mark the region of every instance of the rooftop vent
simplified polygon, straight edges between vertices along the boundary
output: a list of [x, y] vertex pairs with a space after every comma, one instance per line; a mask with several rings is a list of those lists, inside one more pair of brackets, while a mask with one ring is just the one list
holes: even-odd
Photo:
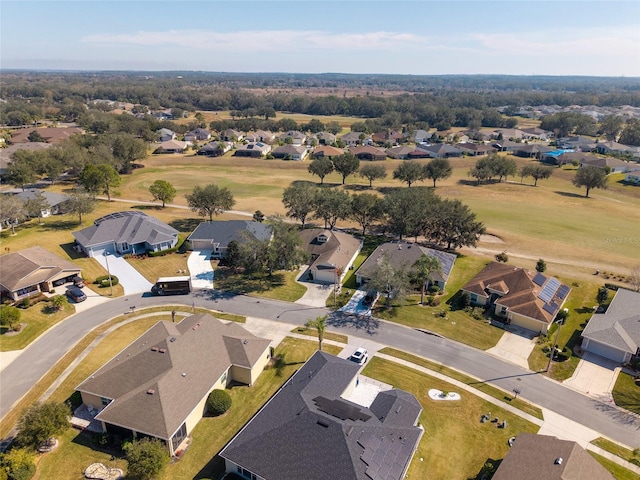
[[176, 341], [176, 338], [175, 337], [171, 337], [170, 340], [170, 342], [172, 342]]
[[325, 428], [328, 428], [329, 426], [330, 425], [326, 422], [322, 420], [317, 420], [317, 424]]
[[556, 458], [554, 462], [555, 465], [561, 465], [563, 462], [563, 458], [561, 457], [557, 458]]
[[148, 389], [147, 392], [148, 395], [153, 395], [155, 394], [155, 390], [153, 389]]
[[187, 374], [183, 372], [181, 375], [182, 377], [186, 377], [187, 375]]
[[249, 342], [248, 341], [246, 338], [243, 342], [244, 346], [245, 345]]
[[158, 347], [157, 346], [153, 346], [152, 348], [151, 346], [151, 351], [158, 351]]
[[158, 350], [160, 354], [161, 353], [166, 353], [167, 350], [164, 348], [162, 348]]

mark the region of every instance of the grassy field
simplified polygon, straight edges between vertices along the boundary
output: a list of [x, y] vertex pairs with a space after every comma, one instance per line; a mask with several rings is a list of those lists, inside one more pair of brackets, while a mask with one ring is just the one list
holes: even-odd
[[393, 356], [442, 374], [466, 384], [503, 402], [507, 402], [512, 406], [522, 411], [543, 420], [543, 415], [541, 409], [530, 404], [520, 398], [516, 398], [500, 389], [484, 383], [479, 383], [476, 378], [470, 377], [451, 368], [393, 348], [386, 347], [380, 350], [381, 353]]
[[[448, 391], [455, 391], [455, 386], [408, 368], [374, 357], [364, 369], [363, 374], [414, 394], [424, 408], [419, 420], [425, 431], [408, 471], [408, 478], [425, 479], [423, 478], [466, 480], [476, 477], [486, 461], [502, 459], [508, 450], [507, 439], [522, 432], [537, 433], [538, 427], [483, 400], [469, 393], [461, 392], [462, 400], [454, 402], [439, 402], [430, 400], [427, 394], [428, 390], [432, 388]], [[507, 429], [498, 429], [494, 423], [480, 423], [480, 416], [491, 411], [493, 416], [507, 421]]]
[[299, 270], [289, 271], [281, 271], [275, 272], [270, 276], [266, 273], [244, 274], [235, 274], [228, 270], [224, 270], [216, 269], [215, 286], [216, 289], [280, 300], [292, 302], [302, 297], [306, 291], [306, 287], [295, 282], [295, 279], [299, 273]]
[[593, 457], [608, 471], [614, 476], [616, 480], [638, 480], [638, 475], [635, 473], [615, 463], [610, 460], [595, 453], [590, 451], [587, 452]]
[[10, 351], [23, 349], [39, 336], [46, 330], [75, 312], [75, 308], [69, 303], [65, 304], [61, 310], [53, 312], [49, 310], [49, 302], [40, 302], [25, 309], [20, 309], [21, 315], [20, 323], [26, 324], [19, 333], [7, 332], [5, 328], [1, 329], [2, 333], [0, 336], [0, 351]]
[[[158, 480], [168, 479], [177, 480], [199, 478], [219, 478], [224, 468], [223, 462], [215, 455], [224, 445], [304, 362], [315, 352], [317, 342], [286, 338], [276, 349], [276, 355], [283, 355], [285, 366], [280, 369], [270, 369], [263, 372], [253, 387], [235, 386], [229, 390], [233, 400], [233, 405], [228, 413], [219, 417], [204, 417], [192, 433], [193, 442], [181, 460], [170, 465]], [[106, 464], [119, 466], [126, 470], [126, 465], [118, 456], [111, 461], [112, 451], [97, 451], [86, 434], [70, 430], [62, 438], [62, 445], [53, 453], [43, 456], [39, 464], [37, 479], [77, 479], [79, 473], [91, 463], [101, 461]], [[129, 324], [112, 333], [109, 338], [109, 342], [103, 342], [78, 366], [69, 379], [62, 384], [55, 393], [54, 398], [61, 400], [69, 397], [78, 379], [83, 380], [97, 366], [101, 365], [124, 347], [138, 335], [143, 327], [138, 327], [134, 324]], [[335, 354], [341, 349], [327, 345], [326, 351]]]
[[635, 383], [633, 377], [625, 373], [621, 372], [618, 376], [616, 383], [612, 391], [612, 395], [617, 406], [627, 409], [636, 414], [640, 415], [640, 385]]

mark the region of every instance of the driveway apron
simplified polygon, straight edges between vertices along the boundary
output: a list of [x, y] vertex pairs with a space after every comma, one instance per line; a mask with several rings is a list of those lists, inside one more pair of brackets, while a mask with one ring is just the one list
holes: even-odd
[[104, 268], [117, 277], [124, 290], [125, 295], [150, 291], [152, 284], [145, 278], [120, 255], [114, 255], [110, 254], [108, 257], [108, 269], [107, 266], [107, 260], [104, 255], [94, 255], [94, 257]]

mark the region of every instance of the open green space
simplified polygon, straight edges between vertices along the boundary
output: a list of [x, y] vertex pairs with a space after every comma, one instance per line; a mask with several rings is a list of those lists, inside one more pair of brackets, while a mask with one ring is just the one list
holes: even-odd
[[233, 273], [229, 270], [221, 269], [216, 269], [215, 286], [216, 290], [228, 291], [241, 294], [254, 295], [267, 298], [291, 302], [297, 300], [303, 296], [306, 291], [306, 287], [294, 281], [300, 272], [298, 270], [290, 271], [278, 271], [271, 274], [260, 272], [248, 274]]
[[[325, 331], [323, 335], [323, 340], [329, 340], [337, 342], [344, 344], [348, 344], [348, 338], [346, 335], [338, 334], [331, 332], [327, 332]], [[304, 335], [317, 338], [318, 334], [316, 329], [303, 327], [297, 327], [290, 331], [293, 333]]]
[[[640, 416], [640, 383], [636, 383], [634, 377], [624, 372], [620, 372], [613, 389], [612, 394], [615, 404], [620, 407], [624, 408]], [[640, 439], [639, 443], [638, 447], [640, 447]]]
[[[433, 388], [445, 391], [457, 391], [453, 385], [389, 361], [374, 357], [368, 363], [363, 372], [367, 376], [413, 393], [424, 408], [419, 420], [425, 431], [408, 471], [408, 478], [424, 479], [429, 478], [439, 479], [466, 480], [476, 477], [486, 461], [502, 459], [509, 449], [507, 442], [509, 438], [523, 432], [538, 432], [537, 426], [467, 392], [459, 392], [462, 397], [460, 401], [433, 401], [428, 396], [428, 390]], [[501, 429], [496, 427], [496, 423], [480, 423], [481, 416], [490, 412], [494, 417], [507, 421], [507, 428]]]
[[24, 325], [20, 332], [9, 332], [3, 326], [0, 336], [0, 351], [4, 352], [23, 349], [49, 328], [53, 326], [75, 312], [75, 307], [67, 302], [60, 311], [53, 311], [48, 302], [39, 302], [25, 309], [20, 308], [21, 316], [20, 323]]
[[638, 480], [638, 476], [636, 473], [629, 470], [606, 458], [591, 451], [587, 452], [593, 457], [608, 471], [614, 476], [616, 480]]
[[[204, 417], [192, 433], [193, 442], [187, 451], [179, 461], [170, 465], [158, 480], [168, 479], [219, 478], [224, 471], [224, 463], [216, 454], [301, 365], [316, 351], [317, 342], [287, 338], [276, 349], [276, 355], [283, 356], [280, 366], [265, 370], [253, 386], [234, 386], [228, 390], [233, 400], [232, 408], [224, 415], [217, 417]], [[63, 442], [55, 452], [43, 456], [38, 467], [39, 479], [58, 478], [72, 478], [68, 472], [79, 472], [95, 461], [101, 461], [106, 464], [123, 465], [118, 453], [115, 461], [111, 460], [112, 451], [102, 451], [91, 442], [86, 433], [79, 433], [70, 429], [63, 438]], [[68, 398], [73, 392], [73, 388], [89, 374], [108, 360], [145, 330], [154, 321], [159, 320], [155, 318], [149, 321], [125, 325], [109, 335], [108, 342], [102, 342], [74, 371], [71, 375], [55, 392], [54, 399], [61, 400]], [[340, 348], [328, 345], [324, 350], [334, 354], [339, 352]]]
[[410, 362], [464, 383], [474, 388], [503, 402], [507, 402], [513, 407], [540, 419], [544, 419], [541, 409], [519, 398], [513, 398], [513, 395], [470, 376], [464, 374], [456, 370], [438, 363], [389, 347], [385, 347], [378, 352], [389, 355]]

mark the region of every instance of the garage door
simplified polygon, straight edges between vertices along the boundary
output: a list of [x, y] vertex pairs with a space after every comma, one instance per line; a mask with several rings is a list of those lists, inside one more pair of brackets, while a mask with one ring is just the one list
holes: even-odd
[[619, 350], [603, 344], [596, 342], [590, 339], [585, 349], [587, 351], [618, 362], [623, 362], [624, 360], [625, 354]]
[[95, 246], [91, 248], [90, 252], [90, 256], [93, 257], [103, 255], [106, 253], [113, 254], [115, 254], [115, 246], [112, 244], [108, 245], [100, 246]]

